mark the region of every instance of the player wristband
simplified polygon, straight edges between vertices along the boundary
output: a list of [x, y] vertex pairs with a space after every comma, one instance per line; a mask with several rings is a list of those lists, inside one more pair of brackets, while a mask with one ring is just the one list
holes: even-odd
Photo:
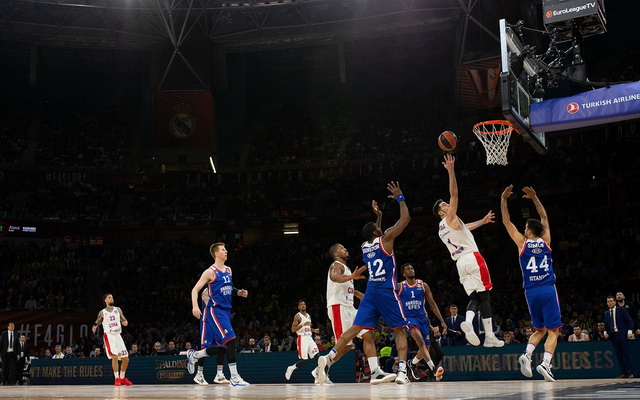
[[403, 194], [401, 194], [397, 196], [396, 199], [397, 202], [405, 201], [405, 198]]

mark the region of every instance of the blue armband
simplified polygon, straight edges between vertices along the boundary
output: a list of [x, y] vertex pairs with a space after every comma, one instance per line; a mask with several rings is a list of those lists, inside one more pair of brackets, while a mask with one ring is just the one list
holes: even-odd
[[405, 198], [403, 194], [401, 194], [397, 196], [396, 199], [397, 202], [405, 201]]

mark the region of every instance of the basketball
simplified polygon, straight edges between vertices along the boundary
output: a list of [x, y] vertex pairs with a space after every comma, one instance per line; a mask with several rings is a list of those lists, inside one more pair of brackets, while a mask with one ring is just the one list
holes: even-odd
[[438, 140], [438, 146], [444, 151], [450, 151], [454, 150], [457, 144], [457, 136], [453, 132], [449, 131], [444, 131], [439, 135]]

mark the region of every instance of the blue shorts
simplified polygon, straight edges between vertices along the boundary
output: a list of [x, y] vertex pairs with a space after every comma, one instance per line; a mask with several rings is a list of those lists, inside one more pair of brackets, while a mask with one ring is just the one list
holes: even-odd
[[532, 327], [537, 328], [556, 329], [562, 327], [560, 306], [555, 285], [542, 285], [540, 286], [525, 290], [525, 295], [528, 305], [531, 318]]
[[409, 316], [410, 322], [410, 329], [417, 329], [421, 333], [424, 343], [428, 346], [430, 346], [430, 334], [429, 321], [426, 316]]
[[391, 289], [378, 289], [368, 288], [357, 311], [353, 325], [361, 327], [370, 330], [374, 330], [378, 324], [381, 315], [389, 327], [394, 328], [405, 327], [409, 325], [409, 321], [405, 318], [400, 301], [395, 291]]
[[235, 338], [236, 336], [231, 324], [231, 319], [230, 310], [217, 307], [205, 307], [202, 315], [200, 324], [201, 348], [205, 348], [213, 346], [219, 346], [226, 347], [227, 343]]

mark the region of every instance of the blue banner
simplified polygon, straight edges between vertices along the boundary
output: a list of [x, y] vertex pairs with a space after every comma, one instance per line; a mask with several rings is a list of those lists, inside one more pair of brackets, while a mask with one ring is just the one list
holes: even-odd
[[640, 82], [633, 82], [590, 91], [573, 96], [542, 101], [531, 105], [530, 116], [532, 129], [536, 132], [547, 132], [585, 127], [638, 118], [640, 117]]
[[[518, 358], [525, 350], [524, 344], [492, 348], [466, 346], [442, 347], [445, 355], [442, 363], [445, 373], [445, 381], [488, 380], [516, 380], [525, 379], [521, 374]], [[611, 341], [596, 342], [559, 343], [552, 361], [554, 374], [557, 379], [609, 379], [621, 374]], [[114, 378], [109, 360], [105, 358], [83, 358], [85, 359], [33, 360], [30, 375], [32, 385], [104, 384], [112, 386]], [[290, 381], [286, 381], [284, 374], [287, 367], [299, 361], [296, 352], [276, 352], [274, 353], [238, 354], [238, 372], [248, 382], [257, 384], [312, 383], [311, 370], [316, 367], [316, 361], [312, 360], [294, 372]], [[135, 384], [194, 384], [191, 376], [186, 372], [186, 358], [177, 356], [132, 357], [126, 376]], [[334, 383], [356, 383], [356, 353], [352, 351], [331, 367], [330, 376]], [[634, 375], [640, 377], [640, 341], [634, 340], [629, 342], [634, 364]], [[211, 357], [205, 364], [205, 378], [212, 380], [216, 372], [216, 357]], [[532, 363], [534, 367], [542, 362], [543, 346], [539, 345], [534, 353]], [[543, 380], [542, 376], [535, 371], [532, 379]], [[229, 378], [229, 371], [225, 364], [225, 375]]]

